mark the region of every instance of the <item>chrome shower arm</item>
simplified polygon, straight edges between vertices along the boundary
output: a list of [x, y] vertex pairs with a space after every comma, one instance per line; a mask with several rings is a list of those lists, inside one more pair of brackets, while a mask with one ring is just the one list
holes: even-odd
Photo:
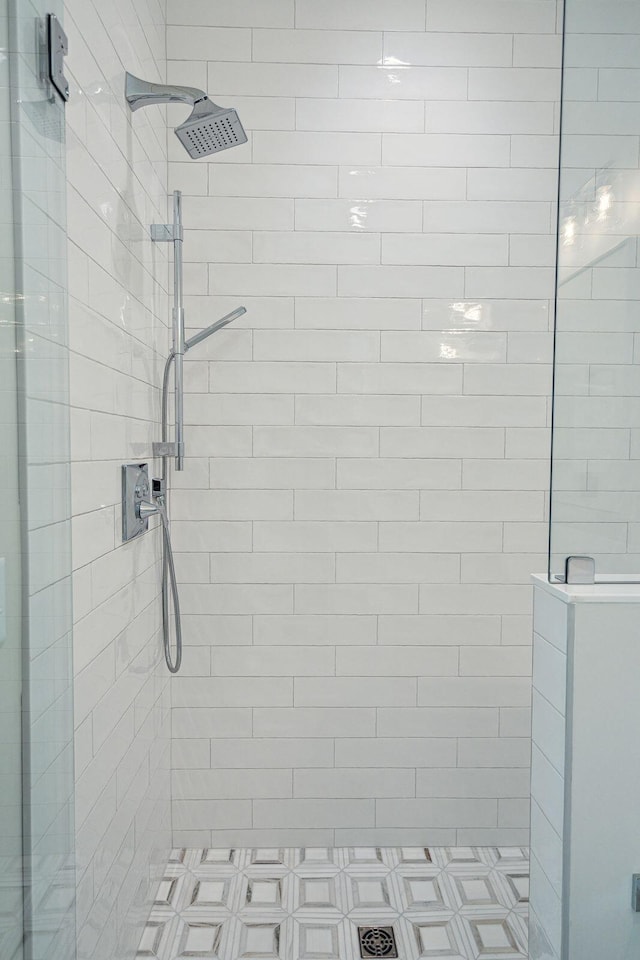
[[144, 80], [127, 72], [125, 76], [125, 99], [131, 111], [156, 104], [171, 103], [180, 103], [190, 105], [192, 109], [190, 116], [176, 128], [174, 132], [190, 156], [195, 159], [213, 154], [247, 142], [247, 135], [234, 108], [221, 107], [209, 99], [205, 91], [187, 86], [161, 84]]
[[208, 99], [205, 92], [197, 88], [182, 86], [160, 84], [145, 81], [127, 72], [125, 83], [125, 96], [131, 110], [135, 111], [145, 106], [163, 103], [185, 103], [193, 106], [200, 101]]

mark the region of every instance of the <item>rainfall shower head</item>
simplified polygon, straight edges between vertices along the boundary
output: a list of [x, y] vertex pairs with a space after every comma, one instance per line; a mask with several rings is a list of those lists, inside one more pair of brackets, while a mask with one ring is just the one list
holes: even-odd
[[158, 84], [147, 82], [127, 73], [125, 83], [125, 97], [132, 111], [151, 105], [163, 103], [185, 103], [193, 106], [193, 110], [189, 118], [175, 129], [175, 133], [191, 157], [195, 159], [213, 154], [246, 142], [247, 136], [235, 109], [221, 107], [210, 100], [205, 92], [196, 88]]
[[241, 306], [185, 341], [185, 351], [187, 351], [220, 329], [246, 313], [246, 308]]
[[186, 121], [175, 129], [175, 133], [191, 157], [195, 159], [227, 149], [246, 142], [247, 137], [235, 109], [221, 107], [206, 99], [195, 104], [192, 114]]

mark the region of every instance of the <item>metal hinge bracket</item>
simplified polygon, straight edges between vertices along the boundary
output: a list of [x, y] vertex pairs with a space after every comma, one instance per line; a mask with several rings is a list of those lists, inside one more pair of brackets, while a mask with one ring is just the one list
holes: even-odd
[[634, 874], [632, 877], [632, 910], [635, 912], [640, 912], [640, 874]]
[[48, 77], [51, 83], [65, 102], [69, 100], [70, 92], [69, 83], [64, 73], [64, 61], [68, 51], [68, 38], [58, 18], [53, 14], [47, 14]]
[[595, 584], [595, 562], [593, 558], [588, 556], [570, 556], [566, 558], [565, 567], [565, 582], [568, 584]]
[[150, 234], [152, 241], [159, 242], [174, 242], [177, 240], [183, 240], [183, 228], [181, 226], [176, 229], [173, 224], [152, 224], [150, 227]]
[[153, 442], [152, 447], [152, 452], [154, 457], [176, 457], [178, 453], [178, 444], [173, 441], [167, 441], [165, 442]]

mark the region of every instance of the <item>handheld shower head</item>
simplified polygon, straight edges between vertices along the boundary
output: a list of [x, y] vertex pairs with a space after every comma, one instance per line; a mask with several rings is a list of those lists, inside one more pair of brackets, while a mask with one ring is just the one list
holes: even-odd
[[209, 326], [185, 341], [185, 352], [209, 337], [220, 329], [246, 313], [246, 308], [241, 306], [223, 317]]
[[191, 157], [195, 159], [215, 153], [246, 142], [248, 138], [235, 109], [221, 107], [210, 100], [205, 92], [196, 88], [150, 83], [127, 73], [125, 81], [125, 97], [132, 111], [151, 105], [163, 103], [185, 103], [193, 106], [193, 110], [189, 118], [175, 129], [175, 133]]

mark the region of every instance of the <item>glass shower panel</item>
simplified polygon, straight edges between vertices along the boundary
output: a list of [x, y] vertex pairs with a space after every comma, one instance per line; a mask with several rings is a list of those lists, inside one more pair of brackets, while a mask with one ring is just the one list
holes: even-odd
[[0, 495], [2, 506], [0, 513], [0, 957], [10, 960], [23, 960], [22, 861], [21, 657], [22, 645], [21, 602], [21, 540], [18, 472], [18, 422], [12, 209], [10, 118], [10, 80], [8, 60], [8, 8], [6, 0], [0, 0], [0, 46], [4, 56], [0, 57], [0, 119], [2, 132], [0, 158], [0, 447]]
[[65, 148], [64, 107], [42, 74], [47, 13], [62, 14], [62, 0], [0, 0], [2, 43], [0, 66], [2, 141], [0, 188], [2, 241], [0, 259], [0, 396], [2, 513], [0, 523], [0, 692], [1, 696], [0, 765], [0, 958], [6, 960], [71, 960], [75, 956], [73, 791], [74, 787], [71, 634], [70, 477], [67, 315], [66, 308]]
[[640, 579], [640, 270], [638, 266], [638, 232], [640, 224], [640, 4], [619, 0], [566, 0], [562, 121], [554, 387], [554, 415], [551, 514], [550, 579], [564, 579], [566, 557], [576, 555], [594, 557], [597, 579]]

